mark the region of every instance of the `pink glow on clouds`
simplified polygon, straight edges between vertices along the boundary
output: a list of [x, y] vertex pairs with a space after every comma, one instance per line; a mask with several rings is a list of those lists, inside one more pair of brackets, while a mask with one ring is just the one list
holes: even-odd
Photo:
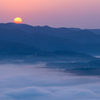
[[47, 25], [55, 27], [72, 27], [89, 28], [100, 28], [100, 5], [100, 0], [0, 0], [0, 23], [3, 22], [12, 22], [15, 17], [21, 17], [23, 20], [23, 22], [28, 24], [35, 25]]

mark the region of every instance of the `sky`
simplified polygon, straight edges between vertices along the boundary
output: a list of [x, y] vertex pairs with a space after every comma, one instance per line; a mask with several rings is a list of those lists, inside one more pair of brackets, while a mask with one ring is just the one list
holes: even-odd
[[23, 23], [35, 26], [39, 25], [42, 26], [47, 25], [53, 27], [70, 27], [85, 28], [91, 28], [89, 29], [99, 28], [100, 30], [100, 0], [0, 0], [0, 23], [14, 22], [13, 21], [15, 17], [21, 17], [23, 21]]
[[[56, 71], [48, 69], [38, 68], [36, 68], [36, 63], [35, 65], [25, 64], [26, 65], [22, 64], [1, 64], [0, 67], [0, 100], [100, 100], [100, 77], [94, 76], [78, 76], [66, 73]], [[37, 67], [41, 67], [40, 64], [37, 64]]]

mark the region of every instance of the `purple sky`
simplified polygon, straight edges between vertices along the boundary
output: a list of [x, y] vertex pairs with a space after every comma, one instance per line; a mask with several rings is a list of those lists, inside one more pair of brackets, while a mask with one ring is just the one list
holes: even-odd
[[14, 22], [13, 21], [15, 17], [21, 17], [23, 21], [23, 23], [29, 24], [35, 26], [39, 25], [43, 26], [44, 25], [48, 25], [54, 27], [70, 27], [87, 28], [99, 28], [100, 30], [100, 0], [0, 0], [0, 23]]

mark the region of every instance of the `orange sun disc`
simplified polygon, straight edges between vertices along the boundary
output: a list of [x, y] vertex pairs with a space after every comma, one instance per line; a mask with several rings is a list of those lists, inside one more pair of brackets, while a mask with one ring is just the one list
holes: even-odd
[[23, 23], [22, 22], [22, 19], [19, 17], [17, 17], [14, 19], [14, 23], [19, 24]]

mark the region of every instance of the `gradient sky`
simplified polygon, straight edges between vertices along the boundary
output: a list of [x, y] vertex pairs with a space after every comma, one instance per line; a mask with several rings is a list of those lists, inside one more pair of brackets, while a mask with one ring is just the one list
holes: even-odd
[[16, 17], [21, 17], [23, 19], [23, 23], [29, 24], [34, 26], [41, 25], [41, 26], [48, 25], [54, 27], [70, 27], [87, 28], [99, 28], [100, 30], [100, 0], [0, 0], [0, 23], [14, 22], [13, 21], [13, 19]]

